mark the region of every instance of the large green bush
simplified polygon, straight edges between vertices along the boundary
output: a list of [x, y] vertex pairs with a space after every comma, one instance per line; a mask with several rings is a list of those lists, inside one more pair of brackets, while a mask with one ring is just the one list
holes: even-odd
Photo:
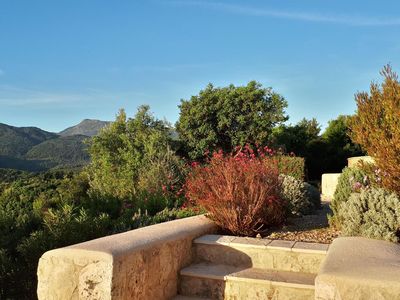
[[382, 189], [371, 188], [360, 191], [362, 193], [355, 193], [351, 194], [350, 198], [346, 203], [342, 203], [340, 207], [340, 214], [342, 218], [341, 227], [343, 234], [353, 236], [363, 236], [369, 238], [380, 239], [395, 242], [399, 242], [400, 234], [400, 198], [394, 193], [389, 192]]
[[353, 168], [345, 167], [342, 172], [338, 180], [338, 183], [332, 200], [330, 206], [334, 215], [331, 221], [333, 225], [338, 225], [341, 223], [339, 219], [340, 218], [339, 209], [342, 203], [348, 202], [350, 195], [354, 192], [358, 192], [364, 187], [368, 185], [366, 174], [364, 171], [358, 168]]

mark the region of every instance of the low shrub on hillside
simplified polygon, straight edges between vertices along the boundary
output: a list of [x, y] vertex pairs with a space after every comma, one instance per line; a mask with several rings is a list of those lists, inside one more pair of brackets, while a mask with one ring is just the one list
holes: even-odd
[[272, 160], [268, 160], [266, 155], [258, 155], [249, 148], [232, 154], [214, 153], [207, 164], [203, 166], [196, 165], [188, 177], [186, 184], [188, 198], [206, 209], [213, 220], [222, 228], [236, 235], [255, 236], [257, 232], [269, 226], [281, 224], [285, 218], [285, 201], [281, 198], [280, 191], [281, 187], [278, 164]]
[[[195, 208], [180, 208], [178, 198], [174, 190], [169, 190], [162, 194], [149, 193], [152, 199], [143, 197], [143, 209], [141, 214], [135, 206], [135, 202], [129, 199], [122, 201], [116, 198], [108, 197], [92, 197], [88, 194], [89, 184], [86, 172], [77, 174], [61, 172], [50, 172], [41, 174], [24, 174], [19, 178], [3, 182], [3, 187], [0, 191], [0, 299], [30, 299], [35, 297], [36, 283], [36, 270], [39, 257], [47, 250], [68, 245], [111, 234], [126, 231], [140, 227], [203, 213]], [[161, 185], [158, 189], [163, 190]]]
[[399, 242], [400, 234], [400, 198], [394, 193], [389, 192], [382, 189], [371, 188], [360, 191], [362, 193], [355, 193], [351, 194], [350, 198], [346, 203], [342, 203], [339, 210], [342, 218], [341, 227], [343, 234], [353, 236], [363, 236], [369, 238], [380, 239], [395, 242]]

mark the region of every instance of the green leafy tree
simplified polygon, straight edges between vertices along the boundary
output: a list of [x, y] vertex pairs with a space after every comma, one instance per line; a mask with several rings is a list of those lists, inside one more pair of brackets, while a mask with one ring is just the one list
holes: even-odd
[[296, 155], [305, 157], [307, 154], [307, 148], [309, 142], [319, 137], [320, 130], [320, 126], [315, 118], [308, 120], [304, 118], [295, 125], [281, 125], [273, 129], [270, 139], [270, 143], [276, 147], [281, 147], [287, 152], [294, 152]]
[[227, 87], [217, 88], [210, 84], [196, 96], [192, 96], [190, 100], [182, 100], [180, 106], [180, 116], [176, 126], [178, 132], [181, 140], [185, 143], [190, 157], [194, 159], [203, 157], [205, 150], [213, 151], [219, 149], [230, 153], [235, 146], [249, 144], [265, 144], [274, 126], [282, 122], [288, 120], [284, 110], [287, 106], [287, 103], [282, 96], [272, 91], [272, 88], [263, 88], [258, 82], [252, 81], [245, 86], [238, 86], [230, 85]]
[[149, 106], [140, 106], [134, 118], [128, 119], [124, 110], [121, 110], [112, 124], [101, 131], [99, 135], [94, 137], [90, 143], [89, 147], [89, 151], [91, 158], [91, 163], [86, 170], [89, 176], [90, 194], [95, 197], [124, 200], [133, 200], [138, 191], [137, 183], [143, 166], [152, 158], [165, 151], [168, 147], [169, 137], [167, 124], [154, 118], [149, 112]]
[[327, 167], [330, 172], [340, 172], [343, 167], [347, 165], [347, 158], [355, 156], [364, 155], [364, 153], [359, 145], [354, 143], [351, 139], [349, 135], [349, 128], [351, 116], [345, 115], [339, 115], [336, 119], [329, 121], [328, 126], [322, 135], [322, 139], [327, 143], [328, 149], [329, 159], [330, 157], [329, 163]]

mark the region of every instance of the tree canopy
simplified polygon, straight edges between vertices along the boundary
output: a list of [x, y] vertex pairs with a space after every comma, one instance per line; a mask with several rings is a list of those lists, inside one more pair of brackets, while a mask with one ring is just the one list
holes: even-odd
[[193, 96], [188, 100], [181, 100], [180, 109], [180, 116], [176, 126], [180, 138], [186, 146], [190, 157], [194, 159], [201, 158], [206, 150], [213, 151], [219, 149], [229, 152], [236, 146], [247, 144], [265, 144], [273, 127], [288, 119], [284, 110], [287, 106], [285, 99], [270, 88], [263, 88], [261, 84], [251, 80], [246, 86], [238, 86], [230, 85], [226, 87], [214, 87], [211, 83], [197, 95]]
[[282, 147], [285, 151], [289, 152], [293, 152], [299, 156], [305, 156], [307, 153], [307, 147], [309, 142], [319, 137], [320, 130], [320, 126], [315, 118], [308, 120], [304, 118], [301, 121], [294, 125], [281, 125], [274, 128], [270, 137], [270, 143], [276, 147]]

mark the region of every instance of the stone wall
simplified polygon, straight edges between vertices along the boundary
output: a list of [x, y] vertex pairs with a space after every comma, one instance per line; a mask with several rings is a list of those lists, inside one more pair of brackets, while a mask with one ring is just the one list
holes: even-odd
[[338, 182], [338, 179], [341, 174], [342, 173], [327, 173], [322, 175], [321, 187], [323, 199], [330, 200], [333, 198]]
[[178, 274], [181, 269], [189, 265], [192, 261], [192, 243], [193, 239], [216, 230], [216, 225], [204, 216], [197, 216], [189, 218], [163, 223], [134, 230], [46, 252], [40, 259], [38, 269], [38, 296], [39, 300], [63, 299], [169, 299], [176, 295], [178, 283]]
[[360, 156], [356, 157], [352, 157], [348, 158], [348, 167], [355, 167], [361, 162], [367, 163], [371, 163], [373, 164], [375, 163], [374, 159], [370, 156]]

